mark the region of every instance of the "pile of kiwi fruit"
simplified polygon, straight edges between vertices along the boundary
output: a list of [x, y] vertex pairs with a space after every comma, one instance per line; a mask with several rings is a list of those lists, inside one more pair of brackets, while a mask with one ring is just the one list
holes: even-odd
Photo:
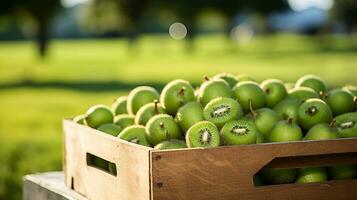
[[[251, 144], [285, 142], [305, 140], [319, 140], [357, 137], [357, 87], [350, 85], [339, 88], [328, 88], [325, 82], [319, 77], [315, 75], [305, 75], [293, 83], [286, 83], [277, 79], [267, 79], [260, 83], [246, 75], [236, 76], [229, 73], [223, 73], [210, 77], [205, 76], [202, 84], [195, 89], [189, 81], [179, 79], [169, 82], [160, 93], [155, 88], [147, 86], [139, 86], [130, 91], [128, 95], [117, 98], [110, 107], [105, 105], [96, 105], [88, 109], [86, 113], [75, 117], [74, 121], [127, 141], [159, 150], [189, 148], [207, 148], [228, 145], [247, 145]], [[357, 167], [353, 165], [322, 168], [282, 169], [263, 169], [254, 178], [255, 185], [272, 184], [318, 182], [330, 179], [348, 179], [357, 177]]]

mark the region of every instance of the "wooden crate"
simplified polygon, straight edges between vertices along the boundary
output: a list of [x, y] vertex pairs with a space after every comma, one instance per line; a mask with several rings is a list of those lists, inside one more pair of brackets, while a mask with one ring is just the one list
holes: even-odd
[[[84, 126], [65, 120], [64, 124], [65, 140], [65, 152], [64, 167], [66, 184], [78, 192], [93, 200], [174, 200], [178, 199], [187, 200], [193, 199], [198, 200], [221, 199], [227, 200], [236, 199], [275, 199], [279, 200], [284, 199], [320, 199], [357, 199], [357, 180], [330, 181], [322, 183], [296, 184], [288, 184], [256, 187], [253, 183], [253, 175], [264, 167], [287, 168], [314, 166], [331, 166], [341, 164], [357, 164], [357, 138], [320, 141], [302, 141], [290, 143], [284, 143], [232, 146], [204, 149], [200, 148], [160, 151], [127, 142]], [[117, 172], [116, 176], [87, 165], [87, 152], [116, 164]]]

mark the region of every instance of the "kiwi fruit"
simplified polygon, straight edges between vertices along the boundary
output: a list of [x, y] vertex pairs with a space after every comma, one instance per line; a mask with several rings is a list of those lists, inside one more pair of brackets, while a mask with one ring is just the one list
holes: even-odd
[[306, 87], [298, 87], [300, 88], [296, 88], [289, 90], [288, 95], [289, 98], [293, 98], [301, 101], [302, 102], [306, 101], [307, 99], [314, 98], [320, 98], [319, 94], [314, 91], [313, 89]]
[[278, 102], [282, 101], [286, 96], [287, 94], [287, 90], [284, 85], [284, 84], [281, 80], [275, 79], [267, 79], [260, 84], [261, 89], [262, 88], [266, 95], [266, 102], [267, 106], [271, 108], [275, 106]]
[[114, 118], [114, 124], [115, 124], [123, 128], [123, 129], [127, 127], [135, 124], [135, 116], [133, 115], [126, 114], [122, 114], [117, 116]]
[[349, 85], [347, 85], [345, 86], [341, 89], [349, 91], [350, 92], [355, 96], [357, 96], [357, 86]]
[[109, 123], [113, 123], [113, 119], [114, 117], [112, 112], [110, 108], [104, 105], [96, 105], [87, 110], [85, 120], [86, 124], [91, 127], [96, 129], [97, 128], [101, 125]]
[[305, 75], [299, 79], [296, 83], [296, 88], [299, 88], [303, 86], [303, 87], [307, 87], [312, 89], [318, 94], [325, 93], [327, 92], [327, 88], [325, 82], [319, 77], [315, 75], [309, 74], [310, 75]]
[[335, 89], [328, 92], [324, 99], [326, 102], [330, 107], [335, 117], [336, 116], [345, 113], [352, 112], [354, 109], [354, 97], [351, 92], [341, 89]]
[[298, 112], [298, 121], [302, 128], [306, 130], [308, 130], [315, 125], [321, 123], [327, 123], [331, 121], [333, 116], [332, 112], [328, 105], [323, 101], [321, 99], [313, 98], [314, 99], [309, 99], [307, 100], [299, 107]]
[[226, 123], [223, 127], [220, 132], [220, 135], [222, 139], [224, 144], [231, 145], [253, 144], [256, 144], [258, 132], [254, 124], [247, 120], [242, 119], [240, 120], [233, 120]]
[[333, 121], [330, 124], [326, 123], [320, 123], [315, 125], [308, 131], [304, 137], [304, 140], [319, 140], [334, 139], [338, 138], [338, 135], [336, 127], [336, 123], [337, 122]]
[[300, 168], [298, 171], [298, 177], [296, 181], [296, 183], [302, 184], [307, 183], [313, 183], [324, 182], [328, 180], [328, 176], [325, 168], [321, 167], [308, 167], [304, 168]]
[[288, 83], [284, 83], [284, 86], [286, 89], [288, 91], [295, 88], [295, 83], [291, 82], [286, 82]]
[[170, 82], [164, 87], [160, 97], [160, 101], [168, 114], [175, 115], [178, 109], [182, 106], [188, 102], [196, 100], [195, 99], [194, 90], [190, 83], [186, 80], [178, 79], [179, 80], [174, 80]]
[[272, 184], [286, 184], [291, 183], [295, 181], [297, 177], [298, 171], [297, 169], [282, 169], [270, 168], [266, 168], [262, 170], [261, 171], [260, 175], [261, 174], [264, 181], [266, 183], [271, 185]]
[[186, 132], [191, 126], [200, 121], [203, 121], [204, 117], [203, 116], [203, 109], [200, 103], [196, 102], [192, 101], [194, 102], [190, 102], [179, 108], [177, 113], [175, 117], [175, 119], [177, 122], [183, 133], [187, 133]]
[[264, 134], [262, 134], [259, 132], [257, 132], [257, 135], [256, 144], [260, 144], [264, 143], [265, 139], [263, 135]]
[[86, 125], [85, 119], [86, 115], [82, 114], [84, 115], [79, 115], [73, 118], [73, 120], [74, 122], [82, 125]]
[[130, 92], [127, 99], [127, 110], [129, 114], [134, 115], [135, 115], [140, 108], [144, 105], [151, 102], [154, 102], [154, 100], [159, 100], [159, 94], [154, 88], [147, 86], [140, 86], [138, 87], [137, 87]]
[[256, 82], [248, 81], [242, 81], [244, 82], [239, 82], [233, 89], [237, 100], [242, 107], [244, 111], [245, 112], [249, 112], [249, 103], [250, 99], [252, 101], [252, 105], [254, 109], [258, 109], [265, 106], [266, 102], [266, 95], [265, 93]]
[[301, 101], [294, 99], [285, 98], [285, 99], [277, 104], [273, 109], [282, 119], [287, 119], [289, 118], [293, 119], [293, 122], [297, 122], [298, 110], [301, 104]]
[[257, 81], [248, 75], [246, 74], [240, 74], [237, 76], [236, 77], [238, 81], [238, 82], [247, 81], [251, 81], [255, 82]]
[[118, 138], [125, 140], [129, 142], [145, 146], [150, 147], [151, 147], [151, 145], [146, 135], [147, 135], [145, 127], [141, 125], [131, 125], [133, 126], [126, 127], [118, 136]]
[[186, 143], [186, 142], [182, 140], [172, 139], [171, 140], [160, 142], [162, 143], [157, 144], [154, 148], [158, 150], [177, 149], [184, 148], [187, 148]]
[[117, 137], [122, 130], [123, 129], [119, 126], [114, 124], [104, 124], [100, 126], [96, 129], [98, 130], [111, 135]]
[[336, 126], [339, 138], [346, 138], [357, 137], [357, 112], [353, 112], [351, 113], [346, 113], [338, 116], [333, 119], [336, 121]]
[[224, 73], [226, 72], [222, 73], [221, 73], [214, 76], [213, 79], [222, 79], [226, 81], [230, 86], [232, 89], [238, 82], [238, 80], [236, 76], [232, 74], [228, 73]]
[[147, 123], [146, 127], [147, 137], [152, 145], [156, 146], [159, 143], [166, 140], [175, 139], [180, 139], [181, 137], [181, 133], [178, 125], [172, 116], [171, 116], [167, 114], [160, 114], [151, 118]]
[[224, 97], [219, 97], [214, 99], [205, 106], [203, 112], [204, 119], [213, 123], [219, 128], [220, 128], [227, 122], [234, 119], [237, 119], [243, 116], [243, 112], [241, 107], [237, 101], [233, 99]]
[[328, 174], [330, 179], [333, 180], [338, 180], [353, 179], [357, 177], [357, 166], [355, 165], [339, 165], [337, 166], [332, 166], [327, 168]]
[[149, 120], [149, 119], [158, 114], [163, 114], [165, 113], [165, 109], [163, 107], [158, 101], [159, 100], [154, 100], [154, 103], [149, 103], [145, 105], [140, 108], [135, 116], [135, 124], [142, 125], [144, 125], [144, 127]]
[[279, 121], [273, 128], [267, 139], [268, 142], [282, 142], [297, 141], [302, 140], [303, 134], [303, 133], [300, 127], [295, 123], [292, 122], [294, 121], [290, 118], [291, 119]]
[[215, 78], [217, 79], [210, 79], [207, 77], [205, 77], [205, 82], [201, 85], [198, 98], [199, 98], [200, 103], [204, 106], [210, 102], [212, 100], [218, 97], [223, 97], [234, 98], [234, 94], [232, 90], [227, 82], [221, 79]]
[[115, 116], [121, 114], [125, 114], [129, 113], [127, 111], [127, 96], [123, 96], [118, 98], [112, 103], [111, 108], [112, 108], [112, 112], [113, 112]]
[[187, 146], [191, 148], [200, 147], [218, 147], [220, 144], [220, 137], [218, 129], [212, 122], [206, 121], [202, 121], [195, 124], [189, 128], [189, 129], [186, 134], [186, 142]]
[[259, 133], [261, 133], [264, 138], [268, 137], [272, 129], [275, 125], [280, 119], [279, 115], [274, 111], [272, 109], [266, 108], [261, 108], [255, 111], [252, 107], [251, 105], [250, 108], [250, 113], [246, 116], [253, 121]]

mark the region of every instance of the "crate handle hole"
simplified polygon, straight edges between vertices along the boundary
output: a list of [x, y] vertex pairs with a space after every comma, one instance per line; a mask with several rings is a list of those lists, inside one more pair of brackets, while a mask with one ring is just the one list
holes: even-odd
[[88, 166], [92, 167], [107, 173], [114, 176], [117, 176], [117, 168], [116, 164], [99, 157], [90, 153], [86, 153], [86, 161]]

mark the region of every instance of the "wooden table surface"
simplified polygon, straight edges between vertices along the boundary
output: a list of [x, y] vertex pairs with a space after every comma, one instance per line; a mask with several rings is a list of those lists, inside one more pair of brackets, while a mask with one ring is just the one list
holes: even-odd
[[24, 200], [88, 200], [78, 193], [72, 190], [65, 186], [64, 181], [64, 176], [63, 172], [49, 172], [47, 173], [42, 173], [38, 174], [28, 175], [23, 178], [24, 185]]

